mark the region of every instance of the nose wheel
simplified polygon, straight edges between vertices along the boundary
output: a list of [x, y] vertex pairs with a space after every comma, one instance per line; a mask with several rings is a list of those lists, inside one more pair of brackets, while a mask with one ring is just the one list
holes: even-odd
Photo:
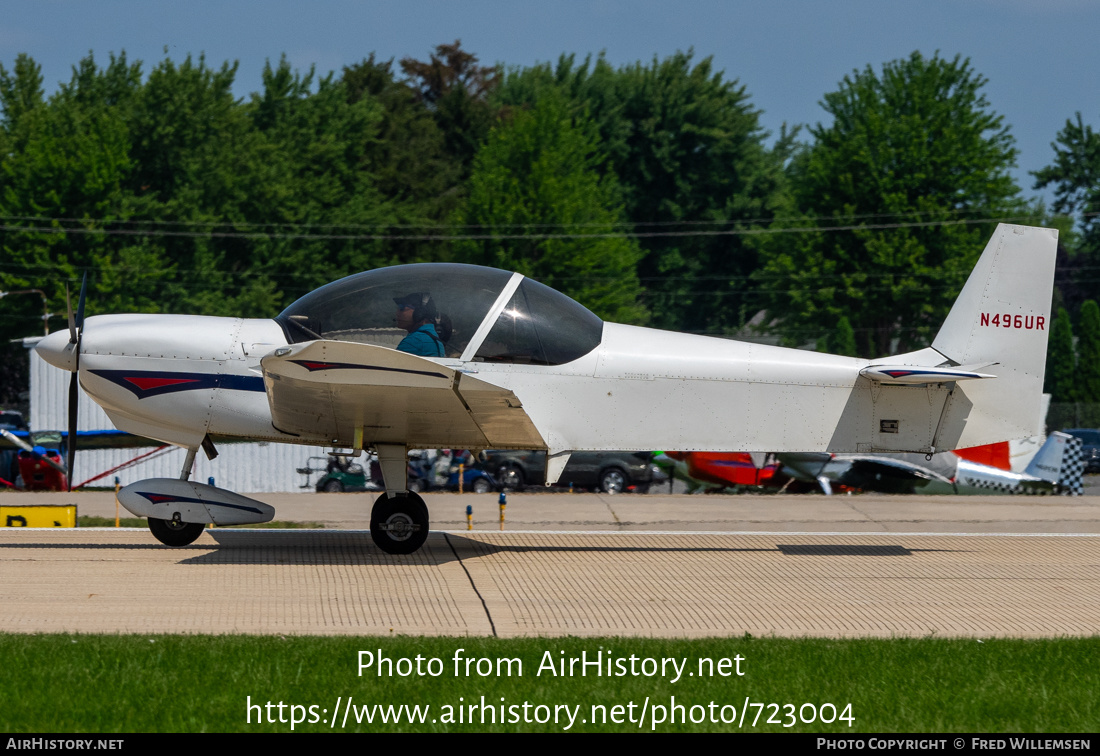
[[376, 545], [383, 551], [390, 554], [411, 554], [422, 546], [426, 539], [429, 527], [429, 518], [427, 506], [419, 495], [411, 491], [390, 497], [384, 493], [374, 502], [371, 515], [371, 535]]
[[148, 522], [151, 533], [162, 543], [168, 546], [179, 547], [188, 545], [195, 541], [202, 533], [205, 528], [205, 523], [185, 523], [176, 518], [168, 520], [149, 517]]

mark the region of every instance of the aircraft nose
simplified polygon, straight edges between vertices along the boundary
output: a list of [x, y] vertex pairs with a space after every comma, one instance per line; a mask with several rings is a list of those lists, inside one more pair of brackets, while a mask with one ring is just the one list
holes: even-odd
[[34, 349], [41, 358], [54, 367], [72, 372], [77, 368], [75, 345], [70, 343], [68, 330], [61, 330], [51, 333], [40, 340]]

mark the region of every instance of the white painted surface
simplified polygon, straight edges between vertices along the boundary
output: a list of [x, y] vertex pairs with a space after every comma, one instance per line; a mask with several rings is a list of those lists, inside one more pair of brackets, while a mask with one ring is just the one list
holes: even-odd
[[[305, 477], [295, 472], [296, 468], [305, 466], [309, 457], [325, 455], [326, 448], [262, 442], [257, 443], [222, 444], [218, 446], [219, 456], [211, 462], [200, 450], [195, 463], [192, 479], [204, 484], [212, 476], [219, 487], [245, 492], [285, 492], [312, 491], [312, 487], [300, 489]], [[67, 426], [67, 399], [70, 374], [46, 364], [32, 348], [30, 354], [30, 428], [37, 430], [64, 430]], [[171, 448], [135, 465], [111, 475], [91, 485], [111, 485], [116, 474], [123, 486], [147, 478], [179, 477], [186, 452], [177, 446]], [[151, 447], [140, 449], [78, 450], [75, 468], [77, 484], [155, 449]], [[78, 430], [114, 430], [115, 426], [100, 406], [80, 388]], [[310, 482], [318, 480], [315, 474]]]

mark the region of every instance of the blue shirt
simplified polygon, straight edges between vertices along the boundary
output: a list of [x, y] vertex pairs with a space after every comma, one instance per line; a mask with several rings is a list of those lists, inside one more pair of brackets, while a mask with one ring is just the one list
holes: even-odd
[[438, 338], [434, 324], [426, 323], [407, 335], [396, 348], [400, 351], [424, 357], [441, 357], [445, 356], [443, 343]]

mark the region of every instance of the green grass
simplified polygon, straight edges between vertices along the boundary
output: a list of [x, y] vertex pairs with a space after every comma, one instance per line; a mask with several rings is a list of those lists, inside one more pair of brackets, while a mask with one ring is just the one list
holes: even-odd
[[[324, 527], [324, 523], [312, 521], [306, 522], [284, 521], [273, 521], [265, 523], [246, 525], [238, 527], [269, 529], [319, 529]], [[78, 516], [78, 527], [115, 527], [115, 519], [111, 517], [86, 516]], [[119, 520], [119, 527], [140, 528], [148, 528], [147, 520], [143, 518], [124, 517]]]
[[[115, 518], [111, 517], [105, 517], [81, 515], [77, 519], [77, 527], [115, 527]], [[148, 528], [146, 519], [133, 517], [121, 517], [119, 521], [119, 527], [138, 528]]]
[[[426, 724], [356, 724], [353, 713], [344, 728], [339, 714], [335, 731], [561, 731], [563, 723], [448, 724], [438, 721], [445, 705], [480, 703], [482, 695], [489, 704], [581, 706], [572, 731], [638, 731], [637, 723], [585, 724], [594, 704], [634, 706], [675, 703], [690, 705], [731, 704], [739, 718], [745, 699], [770, 704], [834, 703], [839, 711], [850, 702], [855, 724], [799, 724], [792, 728], [766, 723], [772, 709], [765, 708], [754, 731], [915, 732], [1094, 732], [1100, 729], [1100, 638], [1024, 640], [876, 639], [844, 640], [749, 638], [678, 640], [612, 638], [515, 639], [408, 637], [377, 638], [193, 636], [0, 635], [0, 656], [5, 662], [0, 690], [0, 732], [290, 731], [289, 723], [246, 722], [246, 702], [313, 706], [321, 722], [296, 725], [297, 731], [329, 731], [333, 709], [351, 695], [354, 705], [431, 705]], [[554, 659], [602, 650], [617, 657], [688, 657], [683, 679], [675, 683], [660, 677], [558, 677], [535, 674], [545, 651]], [[442, 676], [357, 676], [357, 653], [380, 650], [389, 658], [442, 658]], [[452, 657], [460, 647], [467, 658], [521, 658], [524, 676], [455, 676]], [[732, 658], [741, 654], [743, 677], [687, 677], [701, 658]], [[737, 731], [737, 724], [657, 724], [656, 731]], [[758, 708], [749, 706], [743, 731], [748, 731]], [[641, 729], [651, 730], [650, 714]]]

